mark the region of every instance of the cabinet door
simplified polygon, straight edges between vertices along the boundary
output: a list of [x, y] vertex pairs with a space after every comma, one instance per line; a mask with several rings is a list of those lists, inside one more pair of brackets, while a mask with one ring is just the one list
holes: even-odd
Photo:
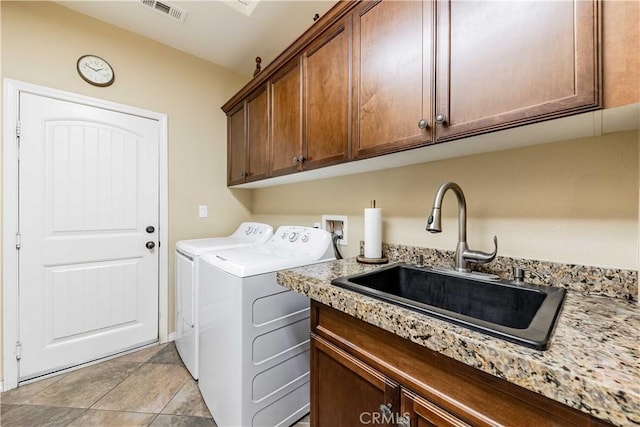
[[[398, 385], [367, 365], [316, 335], [312, 333], [311, 348], [311, 424], [317, 427], [352, 426], [367, 424], [391, 426], [396, 419], [399, 408]], [[381, 409], [382, 405], [388, 409]]]
[[269, 151], [268, 128], [268, 110], [267, 87], [265, 85], [248, 98], [246, 103], [247, 115], [247, 172], [246, 181], [252, 181], [267, 178], [269, 170]]
[[[354, 157], [360, 158], [417, 146], [432, 141], [431, 127], [433, 71], [433, 14], [434, 2], [400, 1], [384, 1], [380, 2], [364, 2], [354, 15], [354, 62], [355, 66], [353, 84], [356, 93], [355, 112], [357, 133]], [[426, 121], [427, 127], [418, 126], [421, 119]]]
[[303, 53], [303, 61], [305, 84], [305, 118], [304, 169], [312, 169], [348, 160], [351, 130], [350, 124], [351, 87], [350, 83], [351, 69], [351, 15], [332, 27]]
[[405, 420], [409, 420], [410, 427], [468, 427], [469, 425], [448, 412], [439, 407], [433, 403], [405, 389], [401, 389], [401, 413]]
[[241, 103], [227, 114], [227, 120], [228, 138], [227, 151], [227, 184], [232, 185], [244, 183], [246, 174], [246, 160], [245, 115], [245, 108], [244, 103]]
[[568, 1], [438, 1], [437, 21], [438, 37], [436, 115], [442, 114], [447, 121], [436, 129], [438, 140], [485, 132], [574, 113], [578, 111], [599, 108], [597, 37], [597, 2], [581, 0]]
[[271, 106], [271, 175], [275, 176], [293, 172], [301, 168], [301, 163], [294, 160], [302, 156], [302, 98], [300, 58], [298, 57], [286, 64], [280, 72], [271, 79], [270, 84]]

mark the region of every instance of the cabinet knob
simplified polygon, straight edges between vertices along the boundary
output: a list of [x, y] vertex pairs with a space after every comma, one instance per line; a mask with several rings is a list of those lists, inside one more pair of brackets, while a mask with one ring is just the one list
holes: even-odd
[[292, 162], [293, 160], [293, 164], [302, 163], [306, 160], [304, 156], [300, 155], [302, 156], [294, 156]]
[[241, 172], [239, 175], [240, 178], [244, 178], [247, 177], [248, 173], [246, 172]]
[[442, 114], [438, 114], [436, 117], [435, 122], [438, 124], [443, 124], [445, 123], [447, 119], [446, 120], [446, 115]]
[[392, 415], [391, 407], [392, 407], [391, 403], [387, 403], [389, 404], [381, 404], [379, 408], [380, 412], [386, 420], [387, 419]]
[[397, 426], [400, 427], [411, 427], [410, 418], [407, 416], [402, 416], [397, 418]]
[[297, 156], [294, 156], [292, 160], [293, 164], [297, 164], [299, 161]]
[[420, 129], [424, 129], [428, 127], [428, 123], [427, 120], [423, 119], [420, 119], [418, 122], [418, 126]]

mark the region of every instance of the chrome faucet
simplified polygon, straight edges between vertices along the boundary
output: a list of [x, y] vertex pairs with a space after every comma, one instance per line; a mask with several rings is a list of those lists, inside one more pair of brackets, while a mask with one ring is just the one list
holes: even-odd
[[441, 220], [441, 207], [444, 196], [447, 191], [451, 190], [455, 193], [458, 203], [458, 226], [459, 236], [455, 256], [455, 270], [461, 272], [470, 272], [469, 263], [477, 263], [482, 264], [490, 262], [495, 259], [497, 252], [497, 236], [493, 237], [495, 249], [492, 253], [470, 250], [467, 244], [466, 237], [466, 201], [462, 190], [455, 182], [446, 182], [439, 187], [435, 196], [432, 210], [427, 222], [426, 230], [432, 233], [438, 233], [442, 231]]

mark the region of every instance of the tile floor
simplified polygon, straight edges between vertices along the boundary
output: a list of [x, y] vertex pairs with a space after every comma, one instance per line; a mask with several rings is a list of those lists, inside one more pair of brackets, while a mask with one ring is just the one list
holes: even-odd
[[[0, 394], [0, 425], [4, 427], [19, 426], [24, 427], [65, 426], [105, 426], [109, 427], [140, 426], [217, 426], [203, 401], [196, 383], [183, 365], [173, 343], [152, 347], [107, 361], [26, 385]], [[300, 427], [309, 426], [308, 415], [294, 426]]]

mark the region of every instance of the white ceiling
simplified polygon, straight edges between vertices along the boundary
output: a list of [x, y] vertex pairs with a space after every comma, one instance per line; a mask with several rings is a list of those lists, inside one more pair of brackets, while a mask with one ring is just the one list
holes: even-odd
[[335, 4], [336, 0], [298, 0], [294, 1], [270, 0], [254, 1], [240, 0], [160, 0], [186, 10], [186, 19], [181, 23], [145, 5], [139, 0], [110, 1], [100, 0], [65, 0], [56, 2], [66, 7], [152, 39], [248, 76], [252, 75], [255, 68], [255, 56], [261, 56], [263, 68], [313, 24], [313, 16], [317, 13], [322, 15]]

